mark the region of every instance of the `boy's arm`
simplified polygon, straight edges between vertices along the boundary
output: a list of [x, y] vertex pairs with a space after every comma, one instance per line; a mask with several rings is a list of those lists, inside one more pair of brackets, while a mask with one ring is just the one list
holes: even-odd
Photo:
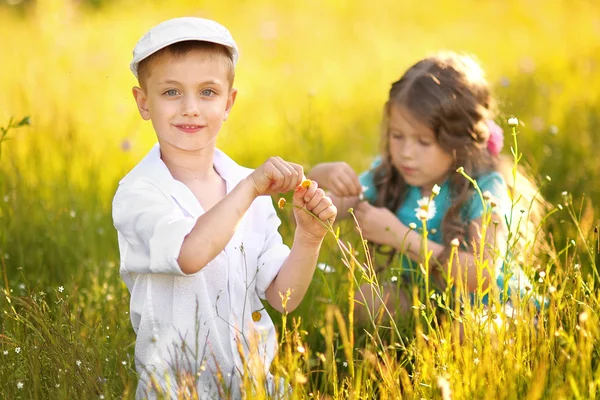
[[293, 199], [294, 213], [297, 225], [293, 244], [289, 255], [282, 265], [277, 276], [267, 289], [265, 295], [270, 304], [280, 312], [284, 311], [281, 295], [285, 295], [290, 290], [290, 296], [285, 308], [286, 312], [292, 311], [298, 306], [305, 294], [311, 282], [315, 269], [320, 248], [325, 234], [329, 231], [338, 211], [331, 201], [313, 180], [308, 188], [300, 188], [295, 191]]
[[178, 207], [174, 206], [172, 200], [151, 182], [143, 179], [138, 180], [128, 186], [118, 190], [113, 203], [113, 216], [115, 227], [128, 245], [122, 249], [122, 260], [126, 260], [124, 266], [129, 272], [184, 275], [197, 273], [221, 252], [233, 235], [235, 228], [254, 199], [259, 195], [285, 192], [296, 188], [303, 178], [302, 166], [286, 162], [277, 157], [272, 157], [241, 182], [216, 205], [196, 220], [185, 216]]
[[241, 182], [219, 202], [204, 214], [198, 218], [194, 227], [184, 241], [179, 254], [178, 261], [182, 271], [187, 274], [192, 274], [198, 272], [220, 253], [231, 239], [239, 222], [257, 196], [274, 193], [284, 193], [294, 189], [299, 185], [304, 177], [302, 167], [296, 164], [286, 162], [278, 157], [272, 157]]

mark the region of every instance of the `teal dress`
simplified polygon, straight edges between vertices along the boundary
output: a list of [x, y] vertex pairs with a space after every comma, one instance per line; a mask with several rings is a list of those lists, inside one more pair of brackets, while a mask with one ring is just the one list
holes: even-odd
[[[508, 194], [508, 189], [505, 181], [501, 174], [494, 171], [480, 176], [475, 179], [482, 193], [489, 191], [498, 205], [493, 208], [493, 212], [498, 213], [504, 220], [508, 220], [512, 204]], [[436, 243], [443, 244], [441, 225], [443, 218], [451, 205], [450, 184], [446, 180], [441, 186], [439, 194], [429, 204], [428, 219], [426, 223], [428, 232], [428, 238]], [[525, 287], [531, 287], [531, 283], [519, 267], [510, 262], [505, 262], [496, 269], [496, 281], [500, 293], [505, 293], [505, 285], [506, 285], [507, 302], [513, 293], [519, 293], [525, 297]], [[416, 216], [422, 202], [429, 203], [429, 196], [425, 197], [421, 194], [420, 188], [408, 185], [408, 187], [404, 201], [396, 212], [398, 219], [406, 226], [413, 222], [418, 227], [422, 227], [422, 221]], [[475, 191], [471, 198], [463, 207], [462, 216], [466, 226], [471, 221], [483, 216], [484, 210], [482, 202], [478, 193]], [[374, 169], [362, 173], [358, 178], [365, 189], [364, 197], [370, 204], [376, 204], [377, 194], [373, 178]], [[415, 271], [415, 263], [403, 255], [401, 265], [402, 271]], [[486, 305], [488, 300], [486, 295], [481, 301]], [[535, 299], [535, 303], [539, 308], [539, 301]], [[377, 160], [372, 167], [378, 166]]]

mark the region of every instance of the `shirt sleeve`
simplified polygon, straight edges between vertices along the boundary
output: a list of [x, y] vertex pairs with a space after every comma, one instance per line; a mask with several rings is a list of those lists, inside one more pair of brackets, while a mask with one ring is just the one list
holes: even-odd
[[150, 182], [140, 179], [124, 187], [119, 187], [113, 201], [113, 222], [119, 234], [119, 245], [121, 253], [121, 268], [129, 272], [142, 274], [151, 273], [187, 276], [181, 269], [177, 260], [185, 237], [191, 232], [196, 222], [194, 218], [185, 216], [179, 207], [165, 194]]
[[377, 191], [374, 184], [373, 173], [373, 169], [366, 171], [359, 175], [359, 181], [363, 187], [364, 192], [363, 193], [364, 199], [368, 201], [368, 202], [372, 204], [376, 201], [377, 195]]
[[[492, 172], [477, 179], [478, 186], [479, 186], [482, 193], [489, 192], [497, 205], [492, 210], [492, 212], [503, 215], [510, 209], [510, 199], [508, 195], [508, 189], [505, 181], [500, 173], [496, 172]], [[469, 222], [483, 216], [483, 207], [482, 200], [476, 190], [469, 202], [467, 217]]]
[[374, 174], [375, 168], [381, 164], [381, 158], [377, 157], [373, 162], [370, 169], [364, 172], [359, 175], [359, 181], [363, 187], [363, 193], [364, 199], [368, 201], [369, 203], [374, 204], [377, 198], [377, 190], [374, 183]]
[[271, 197], [264, 196], [259, 199], [265, 203], [260, 203], [266, 212], [265, 224], [265, 242], [258, 258], [258, 271], [256, 285], [256, 293], [262, 300], [266, 299], [265, 293], [268, 288], [279, 272], [282, 265], [289, 255], [290, 251], [289, 247], [284, 244], [281, 236], [278, 231], [281, 222], [277, 215]]

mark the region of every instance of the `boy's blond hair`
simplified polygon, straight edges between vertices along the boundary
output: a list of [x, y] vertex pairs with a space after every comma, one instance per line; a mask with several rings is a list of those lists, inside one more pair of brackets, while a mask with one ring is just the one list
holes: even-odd
[[233, 57], [230, 51], [225, 46], [211, 42], [199, 41], [185, 41], [172, 44], [164, 48], [142, 60], [138, 66], [138, 81], [141, 88], [145, 90], [147, 79], [150, 77], [153, 65], [163, 60], [167, 56], [182, 57], [192, 51], [201, 51], [205, 55], [207, 59], [221, 61], [228, 72], [229, 88], [233, 86], [235, 75], [235, 70]]

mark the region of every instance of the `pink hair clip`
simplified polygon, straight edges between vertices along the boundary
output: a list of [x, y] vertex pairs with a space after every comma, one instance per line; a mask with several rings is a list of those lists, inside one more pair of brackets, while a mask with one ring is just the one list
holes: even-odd
[[490, 133], [487, 144], [487, 148], [490, 153], [495, 156], [499, 154], [503, 147], [504, 143], [504, 138], [503, 129], [492, 120], [486, 120]]

